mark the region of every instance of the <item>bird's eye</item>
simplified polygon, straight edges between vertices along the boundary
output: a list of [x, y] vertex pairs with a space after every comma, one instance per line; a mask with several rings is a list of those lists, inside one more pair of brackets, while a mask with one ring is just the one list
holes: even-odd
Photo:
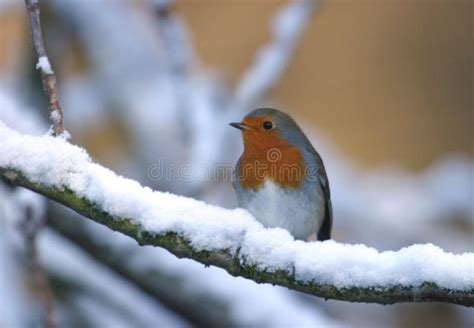
[[269, 121], [267, 121], [263, 123], [263, 128], [266, 130], [271, 130], [273, 127], [273, 123]]

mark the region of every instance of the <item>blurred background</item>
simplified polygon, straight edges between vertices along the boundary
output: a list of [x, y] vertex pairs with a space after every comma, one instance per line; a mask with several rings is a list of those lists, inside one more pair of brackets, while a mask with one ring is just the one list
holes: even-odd
[[[417, 243], [432, 243], [454, 253], [472, 252], [474, 244], [473, 49], [473, 2], [469, 0], [332, 0], [323, 1], [231, 0], [150, 1], [128, 0], [41, 0], [41, 16], [46, 49], [58, 80], [59, 93], [72, 143], [83, 145], [96, 161], [151, 188], [194, 197], [223, 207], [234, 208], [237, 202], [227, 178], [207, 179], [200, 172], [212, 172], [219, 165], [233, 166], [242, 149], [240, 134], [226, 125], [259, 106], [277, 107], [289, 113], [298, 121], [324, 159], [330, 182], [335, 216], [333, 236], [337, 242], [366, 244], [379, 250], [396, 250]], [[36, 195], [0, 183], [0, 327], [26, 327], [44, 325], [47, 312], [60, 327], [236, 326], [269, 327], [417, 327], [422, 324], [434, 327], [473, 327], [473, 312], [459, 306], [440, 304], [401, 304], [386, 306], [329, 301], [227, 275], [224, 271], [187, 260], [178, 260], [164, 250], [137, 246], [133, 240], [110, 231]], [[22, 132], [40, 135], [48, 132], [48, 111], [31, 45], [26, 13], [22, 0], [0, 0], [0, 121]], [[154, 173], [171, 165], [188, 165], [193, 168], [191, 178], [183, 179], [174, 171], [159, 180]], [[24, 227], [26, 221], [47, 220], [32, 249]]]

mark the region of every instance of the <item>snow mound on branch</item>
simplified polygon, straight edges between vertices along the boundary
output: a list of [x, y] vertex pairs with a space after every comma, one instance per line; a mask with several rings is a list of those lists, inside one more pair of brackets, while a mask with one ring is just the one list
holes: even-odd
[[36, 137], [17, 133], [0, 122], [0, 167], [22, 171], [31, 181], [50, 186], [68, 188], [80, 196], [87, 199], [115, 217], [128, 218], [140, 225], [143, 230], [157, 234], [174, 232], [186, 238], [196, 250], [229, 250], [234, 253], [241, 246], [239, 254], [241, 261], [271, 272], [278, 270], [294, 272], [297, 279], [303, 282], [314, 282], [342, 287], [382, 287], [394, 285], [418, 286], [425, 282], [435, 283], [440, 287], [458, 290], [474, 290], [474, 253], [457, 255], [445, 252], [440, 248], [430, 244], [409, 246], [398, 251], [380, 252], [364, 245], [352, 245], [337, 243], [333, 241], [309, 242], [295, 241], [287, 231], [282, 229], [266, 229], [246, 211], [242, 209], [228, 210], [192, 199], [143, 187], [137, 182], [117, 175], [110, 170], [92, 162], [86, 151], [62, 139], [49, 136]]
[[36, 69], [37, 69], [41, 70], [44, 74], [48, 74], [49, 75], [54, 74], [47, 56], [42, 56], [41, 58], [40, 56], [36, 65]]

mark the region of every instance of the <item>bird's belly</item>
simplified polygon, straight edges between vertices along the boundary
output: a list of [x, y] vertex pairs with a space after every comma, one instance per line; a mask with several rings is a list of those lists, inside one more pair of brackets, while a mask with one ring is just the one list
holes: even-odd
[[240, 205], [245, 208], [251, 213], [266, 227], [280, 227], [288, 230], [296, 239], [305, 239], [310, 235], [317, 232], [321, 224], [324, 214], [324, 198], [321, 189], [314, 186], [298, 189], [289, 189], [283, 188], [268, 179], [258, 191], [247, 191], [245, 196], [239, 199]]

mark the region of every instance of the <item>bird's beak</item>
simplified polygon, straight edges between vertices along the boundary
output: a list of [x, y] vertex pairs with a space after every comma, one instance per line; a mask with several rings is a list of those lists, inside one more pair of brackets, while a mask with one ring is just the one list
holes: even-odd
[[254, 129], [249, 126], [245, 124], [241, 123], [229, 123], [229, 125], [235, 128], [242, 130], [252, 130]]

